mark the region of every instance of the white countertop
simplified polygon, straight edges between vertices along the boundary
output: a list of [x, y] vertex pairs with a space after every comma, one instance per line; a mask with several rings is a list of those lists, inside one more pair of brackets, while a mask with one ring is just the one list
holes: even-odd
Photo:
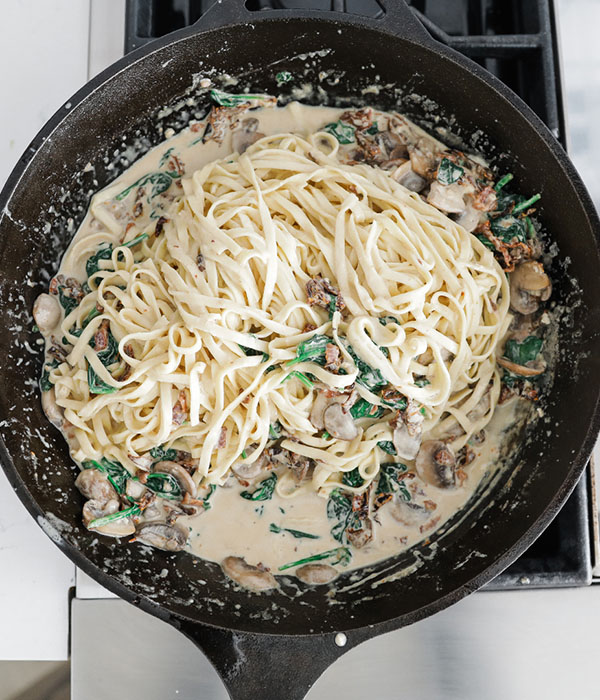
[[[21, 0], [2, 3], [2, 20], [0, 24], [0, 65], [11, 67], [0, 72], [0, 83], [3, 105], [0, 115], [0, 185], [4, 182], [14, 163], [38, 130], [57, 108], [90, 77], [121, 55], [123, 42], [124, 0]], [[75, 581], [75, 568], [42, 532], [23, 507], [0, 469], [0, 623], [4, 632], [0, 637], [0, 659], [66, 659], [68, 655], [68, 595]], [[600, 130], [593, 131], [586, 127], [600, 118], [600, 55], [591, 51], [596, 42], [595, 29], [600, 19], [600, 4], [593, 0], [561, 1], [565, 78], [572, 131], [573, 156], [589, 186], [596, 202], [600, 202], [600, 176], [596, 161], [600, 155]], [[78, 598], [96, 598], [111, 595], [87, 577], [78, 575]], [[561, 600], [566, 611], [578, 592], [559, 591], [553, 600], [554, 614]]]

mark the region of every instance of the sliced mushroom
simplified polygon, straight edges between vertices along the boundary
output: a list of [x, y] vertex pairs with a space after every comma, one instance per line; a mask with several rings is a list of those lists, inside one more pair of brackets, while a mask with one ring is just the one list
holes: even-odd
[[399, 422], [395, 428], [393, 434], [393, 443], [398, 457], [408, 460], [413, 460], [417, 456], [421, 443], [421, 433], [410, 435], [407, 425], [403, 422]]
[[271, 573], [256, 566], [250, 565], [241, 557], [229, 556], [224, 559], [221, 563], [222, 570], [229, 578], [243, 587], [256, 592], [260, 592], [279, 587], [275, 578]]
[[49, 391], [42, 392], [41, 404], [45, 414], [49, 420], [55, 427], [60, 428], [62, 427], [64, 418], [63, 409], [59, 407], [56, 400], [55, 390], [53, 386]]
[[475, 230], [479, 224], [481, 217], [481, 211], [480, 211], [469, 205], [455, 218], [456, 223], [463, 227], [466, 231], [471, 232]]
[[425, 507], [412, 502], [406, 502], [400, 497], [395, 497], [392, 502], [391, 514], [394, 519], [408, 527], [413, 527], [420, 526], [428, 520], [430, 513]]
[[527, 315], [536, 311], [541, 301], [546, 301], [550, 296], [552, 289], [552, 284], [541, 263], [534, 261], [528, 261], [519, 264], [510, 275], [510, 306], [516, 312]]
[[237, 462], [233, 464], [231, 468], [234, 473], [241, 478], [247, 480], [251, 480], [256, 478], [263, 473], [266, 463], [266, 458], [262, 455], [253, 462]]
[[257, 118], [248, 118], [241, 121], [241, 127], [232, 133], [232, 143], [234, 151], [237, 151], [240, 155], [244, 153], [248, 147], [261, 138], [265, 136], [263, 133], [256, 131], [259, 123]]
[[138, 480], [134, 479], [128, 479], [126, 483], [125, 490], [125, 494], [129, 497], [136, 501], [138, 501], [144, 494], [147, 490], [143, 483]]
[[401, 137], [397, 134], [389, 130], [378, 133], [375, 138], [379, 146], [386, 151], [388, 161], [399, 159], [408, 159], [408, 150], [407, 146]]
[[126, 516], [117, 518], [114, 520], [98, 527], [90, 527], [91, 522], [98, 518], [117, 513], [120, 506], [119, 502], [115, 500], [111, 500], [104, 504], [93, 500], [89, 500], [84, 504], [83, 511], [83, 520], [86, 527], [91, 530], [107, 536], [116, 537], [125, 537], [131, 535], [135, 532], [135, 525], [130, 517]]
[[422, 137], [416, 144], [408, 146], [410, 160], [413, 171], [425, 179], [430, 179], [433, 172], [436, 166], [436, 158], [432, 141]]
[[370, 518], [361, 519], [362, 527], [359, 529], [347, 528], [346, 535], [349, 542], [352, 546], [358, 549], [362, 548], [372, 540], [372, 522]]
[[97, 469], [83, 469], [80, 473], [75, 481], [75, 485], [86, 498], [96, 501], [102, 504], [109, 502], [107, 501], [118, 499], [117, 493], [115, 489], [108, 479], [106, 474]]
[[324, 428], [330, 435], [336, 439], [349, 441], [354, 439], [358, 434], [358, 429], [355, 424], [352, 416], [349, 412], [345, 412], [341, 404], [337, 403], [332, 403], [324, 411], [323, 416]]
[[171, 525], [161, 522], [148, 522], [141, 525], [135, 533], [135, 541], [169, 552], [181, 551], [187, 543], [188, 535], [184, 529], [176, 525]]
[[189, 472], [181, 465], [176, 462], [166, 460], [155, 463], [153, 470], [156, 473], [165, 473], [170, 474], [175, 477], [183, 491], [189, 493], [192, 498], [195, 498], [197, 494], [197, 487]]
[[33, 316], [36, 324], [43, 335], [48, 335], [58, 324], [61, 318], [61, 313], [59, 304], [56, 298], [46, 293], [42, 293], [37, 297], [33, 307]]
[[519, 365], [503, 357], [498, 357], [497, 362], [499, 365], [513, 373], [518, 375], [528, 377], [540, 375], [546, 370], [546, 363], [542, 360], [537, 360], [527, 365]]
[[82, 515], [83, 522], [86, 527], [89, 527], [90, 522], [101, 517], [102, 517], [116, 513], [120, 508], [120, 502], [116, 499], [112, 499], [108, 501], [99, 501], [92, 499], [83, 504]]
[[424, 482], [440, 489], [451, 489], [456, 487], [456, 458], [450, 446], [443, 442], [438, 440], [431, 440], [423, 443], [416, 459], [416, 469], [419, 476]]
[[327, 564], [317, 563], [319, 564], [307, 564], [295, 570], [295, 574], [298, 579], [309, 585], [323, 585], [331, 582], [338, 577], [339, 573], [334, 567]]
[[427, 185], [427, 180], [413, 171], [411, 167], [411, 162], [407, 160], [407, 162], [398, 167], [392, 174], [391, 177], [397, 182], [407, 189], [414, 192], [419, 192]]
[[444, 185], [434, 180], [430, 185], [430, 190], [427, 196], [427, 202], [445, 213], [461, 213], [465, 211], [465, 204], [464, 199], [465, 191], [462, 185], [458, 183], [454, 183], [449, 185]]
[[138, 455], [130, 454], [128, 456], [129, 458], [137, 468], [145, 472], [149, 471], [152, 466], [154, 460], [149, 453], [146, 453], [142, 455]]

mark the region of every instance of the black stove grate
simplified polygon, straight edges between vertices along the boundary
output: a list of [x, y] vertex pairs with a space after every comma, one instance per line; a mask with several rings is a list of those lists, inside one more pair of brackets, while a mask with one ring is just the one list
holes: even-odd
[[[414, 12], [434, 37], [470, 57], [498, 77], [524, 99], [548, 126], [565, 148], [567, 143], [559, 61], [559, 51], [553, 0], [408, 0]], [[587, 472], [559, 514], [543, 534], [515, 563], [488, 585], [488, 589], [571, 586], [585, 585], [591, 583], [590, 498], [589, 472]], [[195, 23], [217, 0], [127, 0], [126, 12], [125, 51], [128, 52], [172, 31]], [[383, 11], [376, 0], [247, 0], [246, 5], [250, 10], [273, 9], [300, 9], [337, 10], [365, 16], [377, 16]]]

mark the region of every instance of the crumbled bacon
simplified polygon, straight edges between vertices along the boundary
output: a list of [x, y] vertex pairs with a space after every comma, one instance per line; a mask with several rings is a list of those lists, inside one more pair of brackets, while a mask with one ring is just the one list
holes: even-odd
[[311, 323], [307, 323], [304, 327], [302, 332], [305, 333], [311, 332], [317, 329], [317, 327], [316, 325]]
[[186, 394], [185, 390], [180, 390], [179, 394], [178, 399], [173, 406], [172, 413], [172, 420], [175, 425], [181, 425], [184, 423], [188, 416], [187, 394]]
[[109, 319], [104, 319], [96, 331], [94, 337], [94, 349], [97, 351], [102, 351], [108, 347], [109, 333]]
[[178, 175], [181, 176], [185, 173], [185, 169], [183, 164], [181, 160], [179, 159], [177, 155], [172, 155], [168, 161], [168, 165], [172, 173], [173, 172], [177, 172]]
[[327, 343], [325, 351], [325, 363], [324, 368], [333, 373], [338, 373], [342, 363], [342, 359], [339, 347], [332, 343]]
[[423, 525], [421, 525], [419, 529], [421, 533], [423, 533], [427, 530], [431, 529], [440, 521], [441, 517], [442, 516], [436, 516], [436, 517], [432, 519]]
[[310, 306], [318, 306], [325, 309], [330, 310], [332, 298], [335, 298], [335, 309], [343, 314], [346, 309], [346, 305], [338, 289], [332, 286], [329, 280], [319, 274], [306, 283], [307, 299]]
[[524, 384], [520, 394], [524, 398], [534, 402], [539, 400], [539, 394], [537, 390], [532, 386], [528, 384]]
[[59, 282], [58, 277], [53, 277], [50, 282], [49, 287], [49, 293], [53, 295], [57, 295], [58, 294], [58, 290]]
[[492, 186], [488, 185], [483, 188], [475, 197], [473, 203], [474, 208], [481, 211], [491, 211], [495, 209], [497, 204], [497, 197], [496, 192]]
[[222, 426], [219, 437], [218, 441], [217, 446], [220, 449], [225, 448], [227, 443], [227, 428], [226, 426]]
[[466, 445], [458, 451], [456, 457], [456, 462], [458, 466], [466, 466], [473, 462], [476, 456], [474, 450], [468, 445]]
[[431, 500], [428, 499], [423, 502], [423, 505], [427, 511], [431, 512], [437, 509], [437, 504]]
[[164, 216], [160, 216], [157, 221], [155, 226], [155, 230], [154, 232], [155, 236], [159, 236], [163, 232], [164, 228], [164, 224], [168, 222], [170, 220]]
[[206, 269], [204, 256], [200, 253], [197, 256], [197, 266], [200, 272], [204, 272]]
[[498, 403], [501, 405], [507, 401], [515, 395], [513, 389], [502, 383]]
[[134, 350], [132, 345], [130, 344], [125, 344], [123, 348], [125, 354], [131, 358], [135, 358]]
[[394, 494], [390, 493], [381, 493], [376, 495], [373, 504], [373, 511], [376, 512], [380, 508], [387, 503], [392, 500]]
[[389, 402], [397, 402], [403, 399], [406, 399], [405, 395], [404, 395], [392, 386], [387, 386], [381, 393], [381, 400]]
[[362, 153], [363, 158], [366, 163], [375, 165], [380, 163], [385, 160], [385, 156], [380, 147], [375, 141], [358, 130], [355, 135], [358, 146]]
[[343, 113], [340, 118], [341, 121], [349, 123], [360, 130], [365, 130], [371, 127], [373, 123], [373, 110], [369, 107], [359, 109], [349, 110]]
[[247, 111], [250, 105], [248, 103], [237, 105], [235, 107], [213, 106], [208, 117], [209, 133], [204, 132], [203, 141], [213, 140], [220, 144], [223, 140], [225, 136], [227, 128], [233, 129], [237, 124], [241, 115]]

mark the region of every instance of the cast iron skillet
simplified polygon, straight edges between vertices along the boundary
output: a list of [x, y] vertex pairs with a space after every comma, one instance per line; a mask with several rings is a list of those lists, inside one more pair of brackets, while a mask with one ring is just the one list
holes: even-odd
[[[83, 88], [48, 122], [19, 161], [0, 197], [0, 311], [5, 332], [1, 334], [0, 456], [9, 480], [32, 516], [74, 563], [117, 595], [179, 628], [209, 656], [234, 698], [301, 698], [322, 671], [342, 653], [369, 637], [407, 625], [450, 605], [488, 581], [515, 559], [549, 523], [577, 482], [591, 450], [598, 427], [598, 389], [600, 370], [594, 346], [600, 328], [599, 222], [586, 191], [564, 152], [537, 117], [507, 88], [475, 64], [431, 39], [403, 2], [386, 2], [385, 18], [377, 20], [333, 13], [249, 11], [237, 0], [219, 4], [196, 26], [176, 33], [121, 60]], [[257, 597], [227, 583], [218, 566], [183, 553], [174, 555], [134, 545], [119, 544], [84, 530], [80, 518], [82, 502], [73, 485], [75, 470], [61, 435], [49, 425], [41, 410], [37, 384], [43, 354], [31, 326], [30, 310], [37, 294], [44, 290], [70, 237], [84, 214], [91, 193], [109, 182], [127, 165], [117, 156], [126, 144], [135, 157], [160, 141], [167, 126], [177, 129], [206, 109], [207, 96], [192, 76], [211, 72], [240, 76], [240, 86], [276, 93], [275, 73], [287, 69], [297, 77], [284, 95], [300, 82], [319, 83], [319, 73], [325, 70], [324, 94], [308, 96], [308, 101], [365, 103], [403, 110], [424, 124], [439, 116], [468, 141], [479, 129], [489, 137], [488, 154], [504, 171], [514, 171], [520, 192], [542, 192], [541, 220], [570, 266], [556, 265], [554, 300], [574, 306], [571, 323], [561, 328], [561, 345], [552, 399], [543, 404], [546, 419], [531, 427], [512, 450], [506, 475], [477, 495], [468, 510], [429, 542], [374, 568], [363, 582], [348, 573], [339, 579], [332, 594], [328, 587], [304, 588], [283, 577], [281, 590]], [[377, 94], [360, 94], [371, 83], [390, 85]], [[335, 633], [344, 631], [348, 639], [344, 649], [334, 644]], [[431, 101], [416, 100], [414, 94], [426, 95]]]

